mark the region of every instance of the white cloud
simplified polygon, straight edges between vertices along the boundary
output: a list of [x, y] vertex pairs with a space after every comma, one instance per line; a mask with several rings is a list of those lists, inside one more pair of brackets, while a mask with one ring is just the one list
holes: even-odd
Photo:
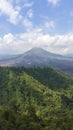
[[47, 1], [53, 5], [57, 5], [58, 4], [60, 0], [49, 0]]
[[34, 2], [29, 0], [14, 0], [16, 1], [13, 0], [9, 0], [12, 1], [13, 1], [18, 5], [21, 5], [22, 2], [22, 8], [29, 8], [33, 6]]
[[28, 50], [32, 48], [33, 47], [41, 47], [47, 50], [55, 53], [64, 54], [69, 53], [73, 53], [73, 34], [57, 35], [52, 36], [48, 34], [45, 34], [43, 33], [41, 28], [36, 28], [38, 29], [35, 29], [31, 31], [26, 32], [21, 34], [14, 35], [10, 33], [5, 35], [4, 36], [0, 38], [0, 54], [3, 53], [23, 53]]
[[33, 26], [31, 21], [29, 19], [25, 18], [23, 22], [24, 27], [27, 27], [25, 28], [30, 30], [32, 27]]
[[27, 13], [27, 17], [32, 18], [33, 16], [33, 10], [31, 9], [29, 9]]
[[0, 0], [0, 12], [1, 14], [5, 14], [8, 18], [8, 19], [11, 23], [15, 24], [21, 19], [21, 15], [19, 14], [20, 8], [20, 7], [15, 8], [17, 7], [14, 8], [12, 2], [13, 1], [5, 0]]
[[49, 20], [45, 22], [45, 26], [47, 29], [51, 29], [55, 27], [55, 23], [56, 22], [52, 21]]
[[42, 27], [44, 31], [45, 30], [49, 31], [55, 28], [56, 24], [57, 23], [53, 20], [49, 19], [49, 17], [45, 16], [41, 16], [42, 19], [43, 17], [43, 22], [41, 26], [41, 29]]
[[3, 38], [3, 43], [5, 43], [9, 44], [13, 42], [14, 40], [14, 36], [10, 33], [8, 34], [6, 34]]
[[29, 3], [31, 2], [25, 2], [24, 5], [24, 7], [32, 7], [33, 6], [33, 2]]

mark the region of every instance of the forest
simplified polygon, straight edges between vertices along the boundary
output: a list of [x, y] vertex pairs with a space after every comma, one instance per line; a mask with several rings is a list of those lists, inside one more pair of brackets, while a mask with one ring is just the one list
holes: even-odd
[[0, 67], [0, 130], [73, 130], [73, 76], [66, 73], [59, 71], [61, 70], [54, 69], [50, 67], [33, 67], [29, 68], [19, 67]]

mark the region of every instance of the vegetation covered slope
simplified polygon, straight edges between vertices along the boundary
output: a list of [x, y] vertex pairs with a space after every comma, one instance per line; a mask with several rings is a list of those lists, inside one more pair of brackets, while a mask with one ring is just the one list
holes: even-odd
[[35, 68], [26, 68], [25, 71], [28, 75], [30, 75], [40, 82], [41, 83], [45, 85], [46, 86], [50, 87], [50, 89], [59, 90], [57, 89], [61, 90], [59, 89], [65, 89], [71, 85], [73, 85], [73, 77], [70, 75], [55, 69], [47, 67], [46, 68], [44, 67], [40, 68], [39, 66], [38, 68], [34, 67]]
[[[46, 130], [50, 130], [53, 128], [56, 130], [63, 130], [63, 129], [67, 130], [72, 130], [73, 128], [72, 123], [73, 117], [73, 77], [72, 77], [69, 75], [54, 69], [50, 68], [28, 68], [28, 69], [21, 67], [23, 68], [2, 68], [1, 66], [0, 71], [0, 126], [2, 130], [4, 129], [3, 123], [6, 124], [5, 128], [12, 130], [11, 128], [12, 127], [8, 125], [11, 124], [13, 129], [19, 129], [19, 128], [23, 130], [26, 128], [26, 130], [33, 130], [37, 129]], [[15, 120], [15, 125], [13, 121], [13, 120]]]

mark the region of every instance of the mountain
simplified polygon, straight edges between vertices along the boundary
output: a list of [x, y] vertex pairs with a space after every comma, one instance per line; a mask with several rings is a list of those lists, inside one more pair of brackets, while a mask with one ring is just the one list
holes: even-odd
[[15, 67], [20, 66], [28, 67], [35, 66], [39, 66], [43, 67], [45, 66], [49, 66], [60, 69], [66, 72], [73, 73], [73, 59], [72, 57], [68, 57], [57, 54], [52, 53], [45, 50], [41, 48], [32, 48], [32, 49], [28, 51], [23, 54], [11, 56], [7, 56], [7, 57], [2, 59], [1, 61], [0, 59], [0, 66], [17, 66]]
[[[73, 77], [60, 71], [50, 68], [26, 68], [22, 67], [16, 68], [2, 68], [1, 66], [0, 71], [0, 105], [6, 105], [10, 106], [14, 105], [14, 102], [18, 107], [18, 109], [22, 111], [26, 109], [28, 103], [29, 104], [34, 104], [39, 109], [40, 106], [42, 111], [43, 111], [43, 106], [45, 110], [46, 106], [47, 107], [53, 111], [53, 106], [50, 105], [53, 104], [54, 104], [54, 108], [59, 106], [60, 104], [60, 109], [62, 109], [61, 106], [62, 104], [63, 106], [62, 102], [59, 101], [62, 100], [62, 95], [66, 96], [66, 98], [68, 98], [72, 100], [73, 92], [72, 94], [73, 86]], [[68, 107], [72, 107], [73, 104], [72, 104], [71, 105], [69, 101]], [[59, 100], [55, 100], [58, 98], [59, 98]], [[65, 101], [66, 103], [68, 102], [66, 101]], [[58, 110], [57, 108], [56, 111]], [[54, 111], [55, 113], [55, 110]]]
[[14, 67], [12, 68], [0, 67], [0, 130], [13, 130], [11, 129], [18, 130], [31, 130], [37, 130], [39, 127], [39, 130], [53, 130], [51, 129], [60, 130], [72, 130], [73, 126], [73, 77], [58, 70], [53, 69], [48, 67], [49, 68], [43, 68], [37, 67], [39, 68], [32, 67], [34, 68]]
[[73, 53], [69, 54], [64, 55], [68, 57], [73, 57]]

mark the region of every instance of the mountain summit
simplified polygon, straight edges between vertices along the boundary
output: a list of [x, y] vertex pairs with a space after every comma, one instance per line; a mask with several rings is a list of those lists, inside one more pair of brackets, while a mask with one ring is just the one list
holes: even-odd
[[58, 54], [52, 53], [50, 52], [45, 50], [42, 48], [35, 47], [25, 53], [23, 54], [26, 55], [34, 55], [40, 57], [44, 57], [42, 58], [46, 57], [44, 58], [53, 57], [61, 57], [63, 56]]
[[25, 53], [30, 53], [38, 55], [41, 54], [45, 54], [49, 53], [49, 52], [41, 48], [35, 47], [33, 48], [27, 52]]

